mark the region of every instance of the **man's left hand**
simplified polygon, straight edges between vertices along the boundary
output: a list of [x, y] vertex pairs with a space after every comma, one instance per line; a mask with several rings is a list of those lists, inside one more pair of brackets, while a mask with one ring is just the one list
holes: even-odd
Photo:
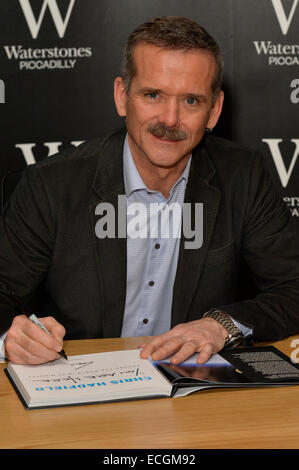
[[228, 331], [222, 325], [212, 318], [201, 319], [178, 325], [173, 328], [169, 331], [161, 335], [155, 337], [150, 343], [141, 345], [142, 349], [140, 357], [144, 359], [151, 356], [153, 360], [161, 360], [172, 355], [171, 363], [178, 364], [182, 362], [194, 354], [198, 352], [197, 362], [201, 364], [205, 363], [212, 355], [217, 353], [224, 347], [225, 341], [228, 336]]

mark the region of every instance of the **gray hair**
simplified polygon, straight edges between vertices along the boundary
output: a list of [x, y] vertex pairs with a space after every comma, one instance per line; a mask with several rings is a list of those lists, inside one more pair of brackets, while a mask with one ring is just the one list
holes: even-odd
[[218, 45], [211, 35], [202, 27], [197, 23], [187, 18], [175, 16], [170, 16], [166, 17], [158, 17], [144, 23], [129, 35], [123, 54], [122, 75], [127, 92], [129, 92], [131, 81], [136, 74], [136, 66], [134, 60], [134, 50], [138, 44], [150, 44], [168, 50], [180, 50], [185, 51], [197, 49], [211, 54], [215, 58], [216, 66], [215, 76], [212, 85], [213, 99], [215, 99], [221, 90], [223, 75], [223, 61], [220, 49]]

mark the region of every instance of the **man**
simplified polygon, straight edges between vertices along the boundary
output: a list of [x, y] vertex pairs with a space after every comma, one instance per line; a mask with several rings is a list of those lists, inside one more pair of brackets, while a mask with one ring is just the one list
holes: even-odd
[[[166, 17], [147, 22], [130, 35], [125, 52], [123, 75], [114, 81], [114, 97], [118, 114], [126, 118], [126, 129], [43, 161], [27, 169], [4, 214], [0, 245], [0, 278], [2, 282], [1, 331], [8, 330], [4, 342], [6, 356], [14, 362], [35, 364], [55, 359], [62, 346], [63, 337], [80, 338], [123, 336], [154, 336], [153, 340], [142, 346], [141, 357], [160, 359], [173, 354], [172, 362], [178, 363], [198, 351], [198, 361], [202, 363], [225, 346], [239, 344], [243, 335], [252, 334], [255, 340], [275, 340], [299, 332], [298, 302], [299, 298], [299, 245], [292, 219], [280, 200], [272, 191], [270, 180], [262, 168], [261, 157], [228, 141], [206, 135], [206, 129], [214, 129], [221, 113], [224, 96], [221, 90], [222, 61], [218, 46], [208, 33], [194, 22], [184, 18]], [[147, 209], [158, 201], [166, 206], [175, 201], [177, 205], [203, 203], [203, 245], [195, 249], [186, 249], [183, 238], [132, 238], [129, 234], [131, 204], [142, 203]], [[42, 320], [53, 336], [46, 334], [22, 315], [16, 315], [7, 298], [7, 286], [11, 286], [24, 300], [42, 284], [58, 307], [53, 315]], [[126, 195], [128, 236], [103, 237], [95, 231], [103, 207], [114, 206], [119, 220], [124, 216], [118, 206], [119, 195]], [[236, 301], [239, 268], [242, 258], [248, 263], [261, 293], [252, 300]]]

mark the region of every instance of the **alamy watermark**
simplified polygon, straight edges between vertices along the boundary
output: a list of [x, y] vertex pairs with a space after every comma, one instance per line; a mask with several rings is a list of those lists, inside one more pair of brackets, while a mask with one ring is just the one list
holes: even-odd
[[147, 205], [140, 202], [128, 203], [125, 195], [119, 195], [117, 211], [111, 203], [105, 202], [99, 203], [96, 207], [95, 214], [101, 217], [96, 221], [95, 232], [97, 237], [101, 239], [106, 238], [124, 238], [141, 239], [150, 238], [152, 239], [181, 238], [181, 233], [185, 239], [184, 244], [185, 249], [197, 249], [201, 247], [203, 243], [203, 203], [183, 203], [182, 205], [176, 202], [170, 203], [150, 203]]
[[291, 348], [295, 348], [292, 352], [290, 357], [292, 362], [295, 363], [299, 363], [299, 338], [297, 338], [292, 340], [290, 346]]
[[290, 98], [290, 99], [293, 104], [298, 104], [299, 102], [299, 80], [298, 78], [292, 80], [290, 86], [293, 90], [291, 93]]
[[5, 103], [5, 85], [4, 81], [0, 79], [0, 104], [3, 103]]

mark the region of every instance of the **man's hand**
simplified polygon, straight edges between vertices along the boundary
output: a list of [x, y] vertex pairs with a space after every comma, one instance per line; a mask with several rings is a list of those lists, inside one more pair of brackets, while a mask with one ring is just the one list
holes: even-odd
[[214, 354], [223, 349], [225, 341], [228, 336], [228, 331], [222, 325], [212, 318], [205, 318], [178, 325], [169, 331], [161, 335], [154, 338], [150, 343], [141, 345], [142, 349], [139, 357], [146, 358], [151, 355], [153, 360], [161, 360], [174, 354], [170, 361], [174, 364], [179, 364], [198, 351], [199, 354], [197, 360], [198, 363], [204, 363]]
[[29, 365], [45, 363], [59, 358], [58, 352], [62, 350], [65, 331], [64, 327], [60, 324], [52, 317], [47, 317], [39, 319], [51, 334], [44, 332], [40, 327], [35, 324], [24, 315], [20, 315], [15, 317], [5, 339], [5, 351], [7, 359], [16, 364], [25, 364]]

